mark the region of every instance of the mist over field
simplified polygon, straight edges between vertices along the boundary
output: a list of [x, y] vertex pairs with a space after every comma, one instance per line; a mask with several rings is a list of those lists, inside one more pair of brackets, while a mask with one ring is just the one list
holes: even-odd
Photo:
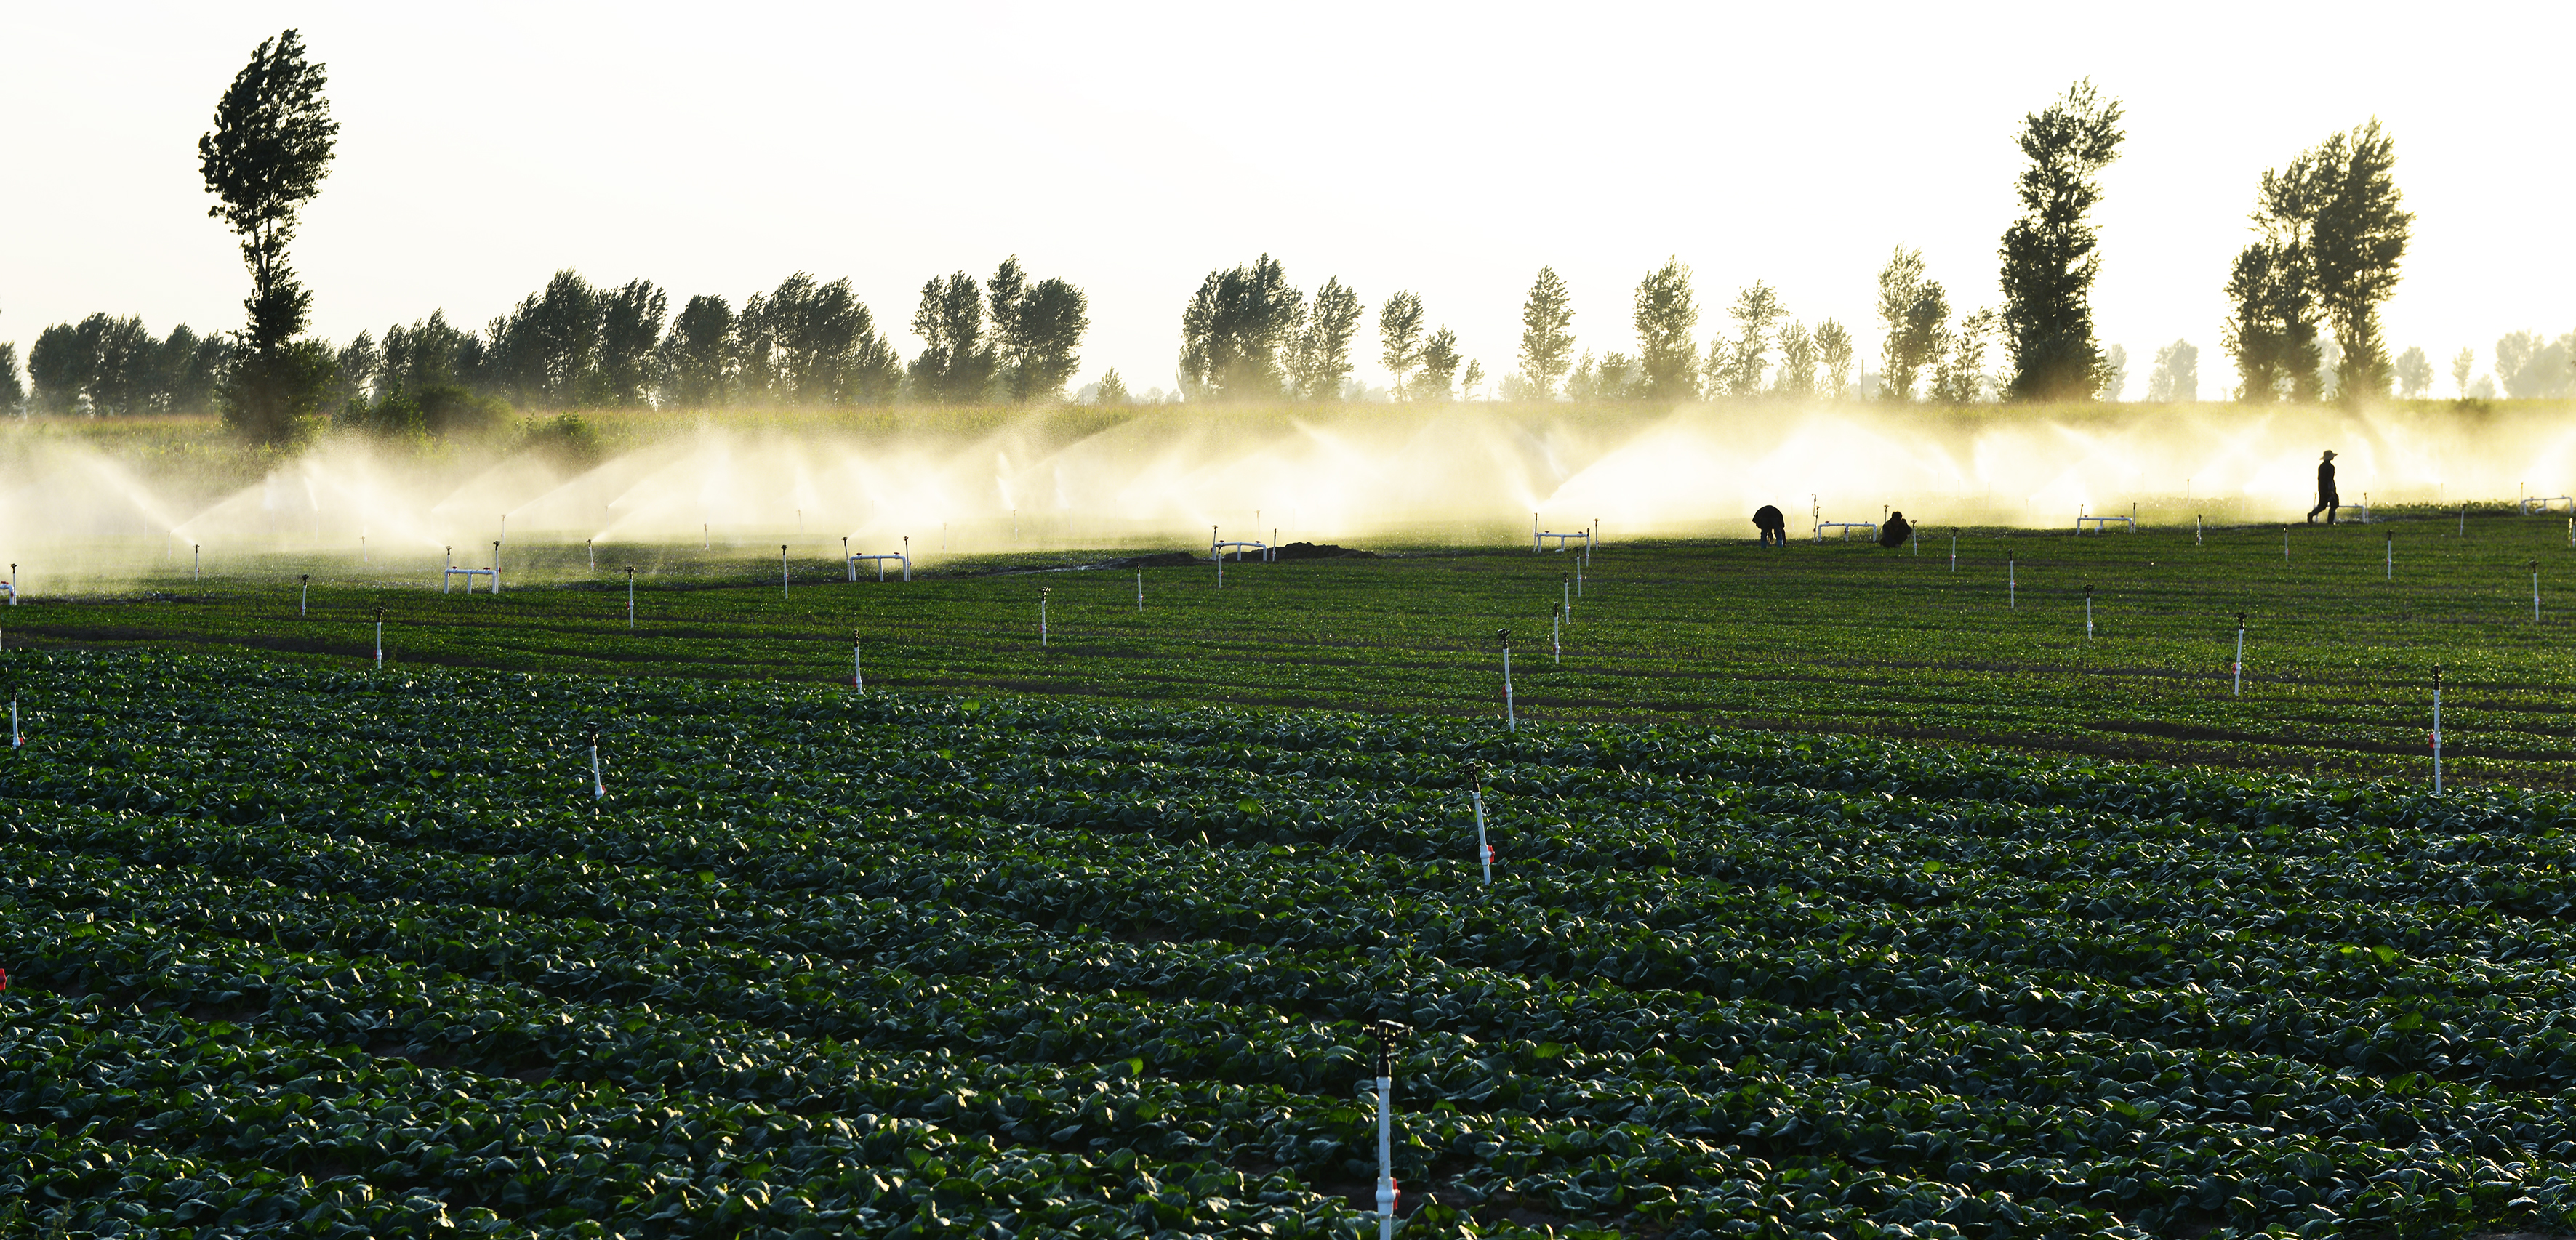
[[750, 424], [671, 416], [599, 419], [601, 446], [585, 461], [527, 442], [423, 450], [362, 436], [329, 436], [293, 453], [235, 464], [233, 481], [211, 481], [205, 460], [166, 443], [158, 451], [41, 422], [0, 437], [15, 484], [1, 493], [0, 542], [28, 571], [30, 589], [94, 588], [184, 569], [192, 545], [216, 563], [356, 565], [362, 546], [374, 567], [423, 568], [458, 547], [457, 562], [488, 563], [490, 545], [658, 544], [764, 551], [784, 543], [798, 560], [837, 560], [843, 536], [854, 553], [910, 551], [923, 564], [948, 556], [1058, 547], [1204, 547], [1212, 526], [1229, 539], [1513, 545], [1527, 540], [1533, 515], [1547, 530], [1581, 530], [1597, 519], [1605, 537], [1751, 537], [1751, 510], [1775, 503], [1802, 537], [1812, 518], [1877, 521], [1891, 507], [1920, 524], [2068, 528], [2080, 512], [2137, 512], [2151, 520], [2227, 523], [2297, 519], [2311, 502], [2318, 451], [2335, 449], [2346, 503], [2407, 504], [2567, 493], [2576, 482], [2576, 427], [2555, 404], [2488, 410], [2230, 405], [1928, 408], [1758, 402], [1690, 405], [1665, 413], [1627, 406], [1512, 405], [1055, 408], [874, 425], [808, 417]]

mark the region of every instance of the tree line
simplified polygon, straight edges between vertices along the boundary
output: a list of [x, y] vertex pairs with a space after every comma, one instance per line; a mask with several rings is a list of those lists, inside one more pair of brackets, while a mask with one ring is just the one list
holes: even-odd
[[[312, 297], [288, 262], [299, 211], [326, 179], [337, 139], [323, 72], [292, 29], [262, 43], [224, 93], [198, 151], [213, 214], [233, 227], [251, 282], [240, 330], [200, 336], [184, 325], [157, 339], [136, 319], [103, 314], [45, 328], [29, 351], [23, 387], [13, 346], [0, 343], [0, 404], [49, 413], [219, 412], [253, 439], [283, 441], [330, 423], [389, 433], [441, 434], [530, 409], [1023, 403], [1062, 400], [1089, 326], [1086, 293], [1063, 278], [1033, 278], [1014, 255], [980, 283], [962, 270], [926, 281], [908, 326], [924, 346], [906, 363], [845, 278], [824, 282], [802, 271], [740, 303], [703, 293], [680, 304], [647, 279], [597, 286], [569, 268], [478, 329], [453, 324], [440, 312], [335, 346], [305, 334]], [[2129, 381], [2126, 350], [2098, 342], [2089, 298], [2102, 261], [2092, 216], [2124, 137], [2122, 105], [2082, 80], [2022, 121], [2016, 215], [2000, 237], [1995, 303], [1955, 303], [1918, 250], [1897, 246], [1876, 278], [1877, 369], [1862, 364], [1853, 332], [1831, 317], [1808, 324], [1763, 280], [1735, 292], [1705, 339], [1690, 268], [1670, 257], [1634, 286], [1627, 319], [1635, 347], [1576, 355], [1572, 295], [1552, 268], [1541, 267], [1524, 300], [1517, 363], [1491, 393], [1506, 400], [1679, 400], [1770, 397], [1956, 402], [2117, 399]], [[2224, 338], [2243, 401], [2426, 396], [2435, 368], [2420, 347], [2390, 356], [2378, 316], [2397, 285], [2413, 222], [2394, 181], [2394, 140], [2372, 119], [2261, 174], [2252, 219], [2256, 235], [2229, 267]], [[1370, 394], [1355, 378], [1366, 311], [1358, 291], [1331, 275], [1308, 297], [1270, 255], [1209, 273], [1182, 309], [1176, 373], [1182, 395], [1197, 401], [1338, 401]], [[1441, 401], [1484, 396], [1489, 375], [1413, 290], [1396, 290], [1375, 308], [1376, 350], [1397, 401]], [[2554, 342], [2525, 331], [2498, 341], [2493, 375], [2474, 379], [2475, 353], [2463, 348], [2450, 366], [2458, 395], [2558, 396], [2576, 389], [2576, 332]], [[2153, 401], [2198, 398], [2198, 348], [2180, 339], [2157, 351], [2144, 390]], [[1110, 404], [1133, 398], [1114, 369], [1083, 395]]]

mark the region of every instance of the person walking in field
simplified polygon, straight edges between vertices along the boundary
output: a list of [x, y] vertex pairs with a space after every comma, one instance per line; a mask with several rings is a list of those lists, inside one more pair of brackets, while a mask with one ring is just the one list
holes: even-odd
[[1776, 506], [1765, 504], [1753, 514], [1753, 523], [1757, 526], [1762, 546], [1786, 546], [1785, 517]]
[[2317, 470], [2318, 503], [2307, 515], [2308, 523], [2313, 524], [2318, 511], [2327, 513], [2329, 525], [2335, 525], [2339, 504], [2335, 482], [2334, 451], [2326, 450], [2323, 454]]

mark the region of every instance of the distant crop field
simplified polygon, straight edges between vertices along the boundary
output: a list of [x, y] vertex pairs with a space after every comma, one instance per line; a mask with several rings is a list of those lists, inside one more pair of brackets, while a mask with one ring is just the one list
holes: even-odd
[[[0, 617], [11, 646], [267, 650], [345, 665], [372, 660], [379, 607], [392, 665], [844, 684], [856, 639], [871, 683], [888, 689], [1026, 693], [1115, 702], [1320, 708], [1499, 719], [1504, 712], [1498, 630], [1511, 631], [1516, 711], [1536, 723], [1627, 722], [1960, 741], [2087, 757], [2140, 758], [2290, 772], [2429, 781], [2432, 673], [2443, 669], [2446, 779], [2550, 787], [2576, 784], [2565, 703], [2576, 698], [2576, 558], [2564, 516], [2519, 516], [2495, 505], [2366, 525], [2162, 526], [2104, 534], [1931, 527], [1900, 551], [1831, 540], [1764, 552], [1747, 541], [1607, 544], [1580, 573], [1571, 552], [1382, 545], [1380, 558], [1227, 564], [1222, 589], [1202, 547], [1190, 566], [1080, 569], [1133, 556], [1136, 549], [922, 561], [911, 583], [846, 582], [842, 566], [797, 546], [783, 598], [776, 552], [661, 546], [510, 544], [503, 593], [438, 593], [437, 560], [395, 568], [281, 555], [190, 578], [184, 546], [161, 576], [113, 597], [72, 601], [35, 596]], [[638, 566], [633, 628], [628, 628], [626, 566]], [[2233, 673], [2239, 612], [2246, 628], [2242, 681]], [[299, 574], [310, 571], [309, 611], [298, 616]], [[1050, 632], [1038, 644], [1042, 591]]]

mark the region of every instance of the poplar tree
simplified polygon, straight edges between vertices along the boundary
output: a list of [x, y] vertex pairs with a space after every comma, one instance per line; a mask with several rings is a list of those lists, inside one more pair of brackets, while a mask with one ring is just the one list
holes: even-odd
[[1573, 350], [1571, 297], [1562, 279], [1549, 267], [1542, 266], [1524, 303], [1523, 324], [1519, 358], [1522, 374], [1537, 399], [1553, 399], [1557, 382], [1569, 372]]
[[1410, 376], [1423, 363], [1423, 335], [1424, 313], [1419, 295], [1409, 291], [1399, 291], [1391, 296], [1378, 313], [1382, 351], [1380, 361], [1394, 377], [1394, 394], [1399, 401], [1412, 399]]
[[2088, 79], [2080, 81], [2042, 112], [2028, 115], [2017, 141], [2029, 164], [2015, 184], [2024, 213], [2007, 228], [2000, 246], [2003, 338], [2014, 365], [2007, 391], [2021, 400], [2094, 400], [2106, 382], [2105, 361], [2095, 340], [2089, 295], [2099, 269], [2096, 231], [2088, 216], [2103, 194], [2097, 175], [2114, 160], [2123, 137], [2119, 102], [2103, 98]]
[[1690, 270], [1674, 257], [1639, 282], [1633, 297], [1633, 322], [1640, 341], [1643, 397], [1654, 400], [1692, 400], [1699, 395], [1694, 373], [1698, 352], [1692, 336], [1699, 318], [1690, 282]]
[[1356, 293], [1333, 276], [1319, 289], [1303, 326], [1296, 334], [1287, 369], [1293, 395], [1308, 402], [1337, 400], [1353, 367], [1350, 348], [1363, 312]]
[[244, 304], [247, 320], [222, 401], [227, 422], [238, 432], [258, 442], [283, 442], [304, 432], [331, 382], [333, 355], [323, 342], [298, 339], [308, 322], [312, 298], [286, 260], [300, 208], [316, 196], [333, 157], [338, 126], [329, 113], [324, 66], [309, 61], [298, 31], [291, 29], [261, 43], [221, 97], [210, 129], [198, 143], [205, 188], [219, 199], [208, 215], [224, 220], [236, 234], [254, 285]]

